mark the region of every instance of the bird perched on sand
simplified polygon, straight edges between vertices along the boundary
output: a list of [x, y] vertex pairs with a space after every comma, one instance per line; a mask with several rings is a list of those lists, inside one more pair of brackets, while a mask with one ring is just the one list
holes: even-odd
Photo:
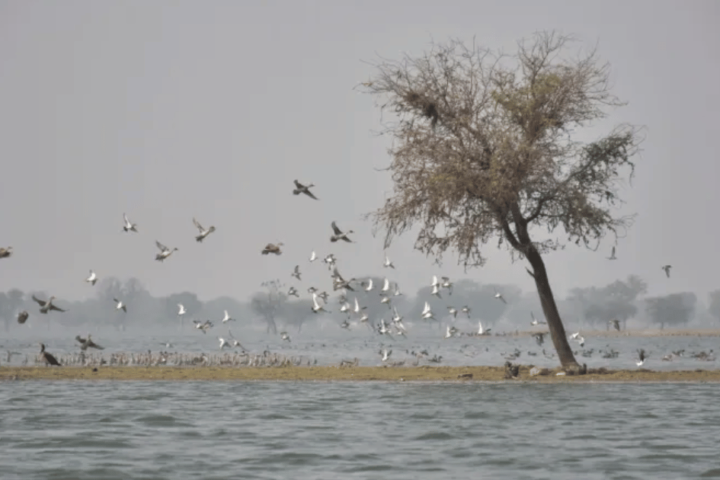
[[351, 229], [344, 233], [337, 225], [334, 220], [331, 224], [334, 234], [330, 238], [331, 242], [336, 242], [339, 240], [343, 240], [349, 243], [354, 243], [348, 237], [347, 235], [354, 233]]
[[306, 186], [302, 184], [297, 180], [293, 180], [296, 187], [293, 191], [293, 195], [298, 195], [302, 193], [308, 196], [313, 199], [318, 200], [318, 199], [309, 189], [315, 186], [312, 183]]
[[66, 311], [56, 306], [52, 302], [56, 297], [52, 296], [46, 301], [38, 299], [32, 294], [32, 299], [40, 305], [40, 313], [45, 314], [52, 310], [55, 310], [60, 312], [64, 312]]
[[41, 348], [40, 353], [42, 358], [46, 365], [61, 366], [61, 365], [58, 361], [53, 355], [48, 352], [45, 351], [45, 345], [42, 343], [40, 343]]
[[194, 218], [193, 217], [193, 222], [196, 227], [200, 231], [199, 235], [195, 237], [197, 242], [202, 242], [208, 235], [212, 233], [216, 230], [214, 226], [211, 226], [207, 229], [203, 228], [201, 224]]
[[282, 253], [281, 248], [279, 247], [284, 246], [282, 242], [276, 244], [268, 243], [261, 253], [264, 255], [266, 255], [270, 253], [277, 255], [281, 255]]
[[660, 268], [665, 271], [667, 278], [670, 278], [670, 269], [673, 267], [670, 265], [665, 265]]

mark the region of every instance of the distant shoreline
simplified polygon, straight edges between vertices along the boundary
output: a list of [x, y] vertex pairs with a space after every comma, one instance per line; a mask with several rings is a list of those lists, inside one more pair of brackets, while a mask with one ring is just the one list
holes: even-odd
[[585, 375], [573, 376], [569, 375], [557, 376], [559, 367], [544, 375], [530, 376], [530, 366], [521, 366], [518, 379], [504, 380], [505, 371], [503, 367], [468, 366], [464, 367], [427, 366], [413, 367], [345, 367], [329, 366], [297, 367], [188, 367], [156, 366], [152, 367], [106, 366], [97, 367], [96, 371], [91, 367], [0, 367], [0, 381], [19, 380], [61, 380], [178, 381], [361, 381], [464, 382], [487, 382], [578, 383], [689, 382], [693, 383], [720, 382], [720, 370], [666, 371], [655, 371], [646, 369], [628, 370], [612, 370], [596, 369]]
[[[711, 337], [720, 336], [720, 329], [649, 329], [637, 330], [633, 329], [617, 331], [613, 329], [609, 330], [577, 329], [573, 330], [566, 328], [567, 333], [580, 331], [584, 337], [658, 337], [681, 336], [690, 336]], [[525, 336], [548, 331], [547, 327], [536, 327], [535, 329], [516, 332], [506, 332], [504, 336]]]

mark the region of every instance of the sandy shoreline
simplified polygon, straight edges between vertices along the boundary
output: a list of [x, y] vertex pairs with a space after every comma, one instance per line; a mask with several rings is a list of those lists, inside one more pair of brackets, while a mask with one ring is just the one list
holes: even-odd
[[547, 375], [529, 376], [530, 366], [521, 366], [519, 378], [511, 380], [504, 380], [504, 367], [393, 367], [340, 367], [332, 366], [310, 367], [121, 367], [103, 366], [96, 369], [89, 367], [0, 367], [0, 380], [68, 380], [181, 381], [425, 381], [429, 382], [446, 381], [485, 381], [490, 382], [507, 381], [512, 382], [523, 381], [539, 383], [638, 382], [720, 382], [720, 370], [669, 371], [635, 370], [620, 370], [599, 372], [592, 370], [587, 375], [575, 376], [557, 376], [558, 368]]

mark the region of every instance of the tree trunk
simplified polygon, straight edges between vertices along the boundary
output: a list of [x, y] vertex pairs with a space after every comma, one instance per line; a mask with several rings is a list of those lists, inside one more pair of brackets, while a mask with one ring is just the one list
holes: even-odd
[[534, 270], [533, 274], [541, 303], [553, 343], [558, 355], [562, 367], [578, 371], [580, 367], [575, 358], [568, 342], [567, 336], [552, 292], [544, 262], [541, 256], [532, 245], [528, 250], [527, 258]]

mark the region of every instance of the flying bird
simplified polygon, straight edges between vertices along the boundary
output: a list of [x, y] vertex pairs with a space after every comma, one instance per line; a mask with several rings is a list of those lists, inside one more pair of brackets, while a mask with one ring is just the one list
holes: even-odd
[[17, 318], [17, 322], [20, 324], [24, 324], [27, 320], [29, 317], [29, 313], [26, 311], [22, 311], [18, 314]]
[[424, 305], [424, 308], [422, 312], [421, 317], [424, 319], [435, 319], [432, 312], [431, 308], [428, 302], [426, 301]]
[[282, 253], [281, 249], [279, 248], [284, 245], [283, 244], [282, 242], [276, 244], [268, 243], [261, 253], [264, 255], [266, 255], [270, 253], [277, 255], [281, 255]]
[[156, 245], [160, 251], [161, 252], [156, 255], [156, 260], [161, 262], [168, 258], [173, 252], [178, 250], [177, 246], [171, 250], [167, 247], [158, 241], [156, 239]]
[[137, 228], [137, 224], [134, 224], [130, 222], [126, 214], [124, 212], [123, 214], [124, 224], [123, 229], [126, 233], [132, 231], [137, 233], [138, 232]]
[[293, 191], [293, 195], [298, 195], [302, 193], [308, 196], [313, 199], [318, 200], [318, 199], [309, 189], [315, 186], [313, 184], [305, 185], [301, 184], [298, 180], [293, 180], [296, 187]]
[[52, 296], [46, 301], [38, 299], [32, 294], [32, 299], [40, 305], [40, 313], [45, 314], [52, 310], [60, 311], [61, 313], [66, 311], [56, 306], [52, 302], [56, 297]]
[[531, 310], [531, 315], [532, 321], [530, 322], [532, 326], [542, 325], [546, 325], [548, 323], [540, 321], [539, 321], [535, 319], [534, 314]]
[[621, 329], [620, 326], [620, 322], [618, 319], [614, 319], [607, 322], [610, 324], [618, 331], [622, 330]]
[[125, 304], [122, 301], [115, 298], [113, 299], [116, 303], [116, 309], [118, 310], [122, 310], [126, 313], [127, 313], [127, 309]]
[[235, 319], [230, 316], [227, 310], [224, 310], [224, 316], [222, 320], [222, 323], [226, 323], [230, 321], [235, 321]]
[[198, 320], [193, 320], [196, 329], [201, 330], [204, 334], [207, 333], [208, 329], [212, 328], [213, 324], [208, 320], [207, 319], [204, 323]]
[[541, 346], [544, 342], [544, 333], [537, 333], [533, 335], [538, 345]]
[[312, 251], [311, 255], [309, 259], [310, 262], [313, 262], [318, 258], [315, 251]]
[[670, 265], [665, 265], [660, 268], [665, 271], [667, 278], [670, 278], [670, 269], [673, 267]]
[[457, 309], [452, 306], [448, 306], [447, 308], [450, 315], [451, 314], [455, 319], [457, 316]]
[[287, 295], [290, 296], [295, 296], [299, 299], [299, 295], [297, 290], [295, 287], [291, 286], [288, 291]]
[[200, 231], [199, 235], [195, 237], [197, 242], [202, 242], [208, 235], [212, 233], [216, 230], [214, 226], [211, 226], [207, 229], [203, 228], [201, 224], [194, 218], [193, 217], [193, 222], [196, 227]]
[[383, 265], [386, 268], [391, 268], [395, 269], [395, 267], [388, 257], [386, 255], [385, 260], [385, 261]]
[[470, 307], [466, 305], [467, 306], [463, 306], [461, 310], [464, 313], [466, 313], [468, 320], [470, 317], [471, 308]]
[[643, 365], [647, 357], [646, 358], [645, 350], [643, 349], [639, 349], [638, 352], [639, 361], [636, 362], [636, 365], [639, 367]]
[[323, 305], [321, 305], [318, 301], [318, 297], [316, 293], [312, 293], [313, 299], [313, 304], [312, 309], [313, 313], [318, 313], [319, 311], [323, 311], [327, 313], [332, 313], [325, 309]]
[[291, 276], [297, 278], [300, 282], [301, 278], [301, 273], [299, 269], [299, 265], [296, 265], [293, 272], [292, 271]]
[[186, 310], [183, 304], [179, 303], [177, 304], [178, 308], [178, 316], [183, 316], [185, 313], [186, 315]]
[[617, 258], [615, 254], [616, 252], [616, 248], [613, 246], [612, 248], [610, 257], [607, 257], [608, 260], [616, 260]]
[[330, 238], [331, 242], [336, 242], [339, 240], [343, 240], [349, 243], [354, 243], [348, 237], [349, 234], [354, 233], [351, 229], [344, 233], [337, 226], [335, 220], [331, 224], [334, 234]]
[[500, 300], [504, 303], [507, 304], [506, 300], [504, 298], [501, 293], [497, 292], [497, 290], [495, 290], [496, 292], [494, 296], [494, 298], [496, 298]]
[[85, 282], [87, 282], [91, 284], [93, 286], [95, 285], [97, 281], [97, 277], [96, 273], [92, 270], [88, 271], [90, 272], [89, 276], [85, 279]]
[[11, 256], [12, 254], [12, 248], [14, 247], [9, 246], [7, 247], [0, 248], [0, 258], [6, 258]]
[[289, 335], [286, 331], [281, 331], [283, 332], [280, 332], [281, 339], [284, 341], [291, 342], [291, 339]]

